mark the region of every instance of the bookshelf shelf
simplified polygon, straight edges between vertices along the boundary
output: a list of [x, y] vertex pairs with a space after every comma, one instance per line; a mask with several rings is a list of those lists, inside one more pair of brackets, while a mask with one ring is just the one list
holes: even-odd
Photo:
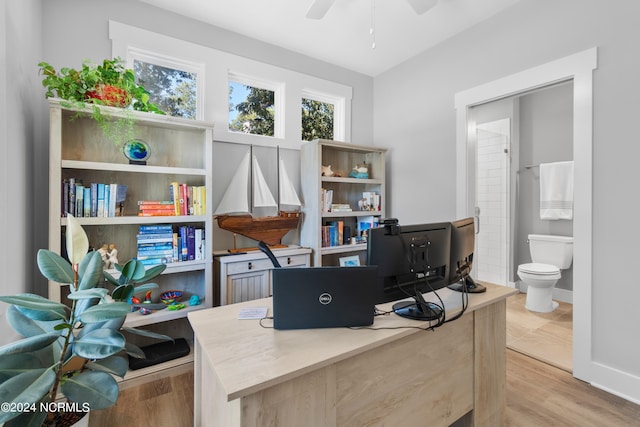
[[[121, 264], [137, 256], [139, 227], [157, 224], [171, 224], [175, 233], [180, 226], [189, 226], [204, 230], [204, 259], [169, 263], [165, 271], [152, 281], [160, 286], [151, 293], [152, 302], [159, 302], [160, 293], [170, 290], [181, 290], [186, 308], [179, 310], [160, 309], [146, 316], [134, 311], [126, 317], [125, 326], [132, 327], [144, 326], [148, 329], [174, 337], [192, 340], [193, 333], [186, 317], [189, 312], [211, 307], [213, 300], [212, 216], [213, 208], [211, 201], [213, 124], [206, 122], [138, 112], [126, 112], [108, 107], [102, 108], [103, 114], [112, 117], [132, 116], [136, 119], [133, 138], [144, 140], [150, 146], [151, 154], [146, 165], [130, 164], [119, 146], [106, 139], [96, 123], [90, 116], [92, 109], [72, 109], [64, 107], [59, 100], [50, 100], [49, 227], [49, 249], [57, 253], [62, 253], [67, 220], [62, 209], [65, 199], [63, 182], [72, 179], [77, 183], [91, 184], [95, 183], [116, 184], [127, 187], [122, 216], [101, 217], [93, 216], [79, 216], [78, 220], [87, 233], [90, 246], [97, 249], [106, 244], [115, 244], [118, 250], [118, 259]], [[204, 187], [205, 201], [205, 214], [172, 216], [138, 216], [138, 200], [170, 200], [170, 182], [177, 182], [196, 187]], [[149, 374], [158, 375], [170, 368], [194, 360], [188, 357], [162, 364], [162, 370], [155, 367], [142, 369], [124, 378], [137, 378]], [[68, 303], [69, 286], [49, 282], [49, 298]], [[201, 305], [190, 306], [188, 302], [191, 295], [198, 295]], [[148, 344], [145, 338], [140, 339], [132, 336], [132, 343], [140, 346]], [[116, 277], [115, 270], [107, 270]]]
[[135, 173], [164, 174], [163, 175], [171, 174], [178, 175], [186, 175], [207, 176], [207, 169], [189, 168], [171, 167], [135, 165], [115, 163], [93, 162], [70, 160], [63, 160], [60, 167], [67, 169], [92, 170]]
[[[334, 246], [329, 246], [323, 236], [323, 228], [330, 223], [339, 223], [344, 231], [348, 229], [351, 237], [355, 237], [363, 227], [363, 223], [374, 222], [385, 215], [385, 159], [386, 149], [377, 147], [360, 145], [336, 141], [321, 140], [304, 143], [301, 150], [302, 194], [305, 203], [303, 209], [303, 220], [301, 230], [301, 245], [313, 248], [313, 262], [314, 266], [329, 265], [338, 265], [340, 255], [358, 255], [362, 265], [366, 260], [366, 243], [351, 244], [339, 239]], [[364, 198], [363, 193], [376, 194], [380, 199], [380, 210], [361, 210], [359, 202]], [[328, 211], [323, 198], [327, 191], [331, 191], [332, 203], [348, 205], [351, 211]], [[348, 176], [354, 167], [365, 163], [369, 174], [367, 178], [356, 178]], [[322, 166], [329, 165], [338, 176], [322, 176]]]

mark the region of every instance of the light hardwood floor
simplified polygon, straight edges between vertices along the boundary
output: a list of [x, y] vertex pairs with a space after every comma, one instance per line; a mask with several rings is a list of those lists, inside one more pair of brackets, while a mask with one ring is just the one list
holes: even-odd
[[559, 307], [551, 313], [539, 313], [528, 311], [525, 307], [526, 294], [521, 293], [510, 297], [507, 301], [507, 347], [511, 349], [552, 365], [568, 372], [572, 372], [573, 345], [572, 341], [573, 335], [572, 319], [573, 315], [573, 306], [559, 301]]

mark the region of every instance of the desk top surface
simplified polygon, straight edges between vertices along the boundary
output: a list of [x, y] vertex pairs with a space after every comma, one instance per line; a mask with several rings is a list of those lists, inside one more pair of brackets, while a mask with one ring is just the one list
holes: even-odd
[[[243, 307], [268, 307], [271, 316], [271, 298], [267, 298], [191, 312], [188, 317], [202, 352], [202, 362], [210, 365], [216, 374], [221, 386], [226, 392], [229, 401], [245, 396], [356, 355], [409, 335], [422, 331], [407, 326], [426, 327], [428, 323], [403, 318], [393, 314], [376, 317], [371, 328], [401, 328], [397, 329], [362, 329], [338, 328], [295, 330], [279, 330], [261, 327], [258, 320], [238, 320], [238, 314]], [[488, 291], [480, 294], [469, 294], [469, 305], [465, 315], [517, 293], [516, 289], [485, 283]], [[461, 309], [462, 303], [462, 294], [445, 288], [438, 291], [449, 318]], [[381, 311], [391, 310], [392, 303], [376, 305]], [[439, 303], [438, 299], [429, 294], [424, 294], [427, 300]], [[272, 326], [272, 321], [264, 320], [264, 326]]]

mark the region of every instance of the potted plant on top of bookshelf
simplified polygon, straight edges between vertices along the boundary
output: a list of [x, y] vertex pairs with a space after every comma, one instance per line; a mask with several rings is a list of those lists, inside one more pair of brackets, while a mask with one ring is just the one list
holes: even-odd
[[[101, 64], [96, 64], [88, 60], [84, 61], [80, 69], [64, 67], [57, 71], [49, 62], [42, 62], [38, 64], [40, 72], [43, 76], [42, 84], [46, 89], [46, 98], [57, 96], [62, 99], [64, 107], [75, 108], [85, 108], [85, 103], [92, 104], [91, 113], [92, 118], [98, 123], [105, 135], [119, 145], [123, 142], [133, 139], [133, 126], [135, 121], [132, 114], [126, 114], [132, 110], [165, 114], [157, 105], [149, 101], [149, 93], [146, 89], [135, 82], [135, 76], [133, 70], [125, 68], [121, 58], [105, 59]], [[124, 117], [114, 121], [108, 119], [99, 106], [117, 107], [125, 111]]]
[[[168, 336], [123, 327], [126, 316], [132, 309], [127, 302], [113, 302], [108, 294], [108, 290], [98, 286], [103, 280], [103, 260], [98, 251], [88, 252], [88, 238], [75, 217], [67, 216], [66, 246], [70, 262], [50, 250], [38, 250], [37, 261], [41, 273], [49, 280], [70, 285], [72, 307], [37, 295], [25, 293], [12, 296], [0, 296], [0, 300], [11, 305], [5, 315], [10, 326], [25, 338], [0, 347], [0, 400], [3, 404], [0, 421], [5, 427], [18, 426], [64, 426], [68, 417], [85, 418], [88, 410], [109, 407], [117, 401], [119, 390], [118, 384], [112, 375], [124, 376], [129, 366], [125, 352], [134, 357], [144, 357], [142, 350], [126, 340], [120, 329], [150, 337], [171, 340]], [[65, 396], [65, 401], [58, 401], [59, 395]]]

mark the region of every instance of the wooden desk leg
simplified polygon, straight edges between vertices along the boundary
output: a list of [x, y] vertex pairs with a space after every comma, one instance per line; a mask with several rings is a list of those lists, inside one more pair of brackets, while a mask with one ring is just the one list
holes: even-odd
[[505, 426], [506, 378], [506, 301], [502, 300], [474, 312], [474, 399], [473, 422], [474, 426]]

